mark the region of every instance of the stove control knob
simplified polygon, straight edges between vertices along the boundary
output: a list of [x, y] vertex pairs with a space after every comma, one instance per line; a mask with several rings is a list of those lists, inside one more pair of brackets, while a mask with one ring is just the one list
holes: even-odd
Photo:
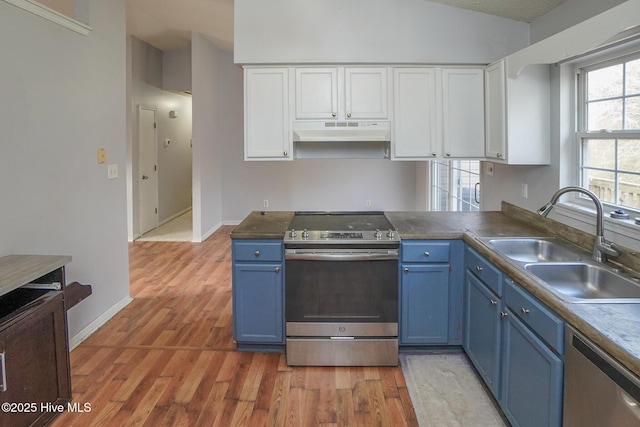
[[308, 239], [309, 235], [308, 231], [306, 230], [308, 229], [304, 229], [302, 233], [302, 238], [304, 239]]
[[297, 237], [297, 233], [296, 233], [295, 229], [292, 229], [289, 233], [289, 237], [293, 238]]
[[382, 232], [378, 229], [377, 228], [374, 234], [374, 237], [377, 239], [381, 239], [382, 235]]
[[395, 237], [395, 233], [394, 230], [390, 229], [387, 233], [386, 236], [391, 239], [392, 239]]

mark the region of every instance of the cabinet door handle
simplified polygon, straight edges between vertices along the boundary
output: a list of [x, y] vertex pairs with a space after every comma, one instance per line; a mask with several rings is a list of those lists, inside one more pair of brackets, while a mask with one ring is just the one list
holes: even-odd
[[430, 255], [431, 254], [427, 251], [425, 251], [424, 254], [425, 257], [429, 257]]
[[332, 112], [332, 117], [336, 117], [337, 116], [336, 112]]
[[450, 151], [449, 153], [448, 151], [446, 154], [447, 157], [450, 157], [451, 155]]
[[436, 152], [432, 152], [432, 156], [435, 157], [437, 156], [437, 153]]
[[404, 272], [407, 273], [409, 272], [409, 269], [408, 268], [404, 268]]
[[482, 272], [483, 271], [483, 267], [479, 266], [476, 266], [476, 270], [479, 272]]
[[522, 313], [526, 315], [527, 314], [531, 311], [530, 310], [526, 308], [522, 307], [521, 310]]
[[501, 311], [500, 314], [501, 317], [504, 318], [508, 316], [508, 312], [505, 311]]
[[284, 151], [283, 154], [284, 157], [287, 157], [288, 156], [288, 152], [286, 151]]
[[6, 369], [5, 356], [5, 352], [3, 351], [0, 355], [0, 371], [1, 369], [0, 378], [0, 392], [7, 392]]
[[490, 301], [491, 305], [495, 305], [494, 306], [498, 304], [498, 301], [494, 300], [491, 299]]
[[256, 250], [254, 254], [255, 257], [259, 257], [260, 255], [260, 251], [258, 250]]
[[275, 273], [279, 273], [280, 271], [280, 267], [275, 267], [274, 271]]
[[351, 117], [351, 113], [350, 112], [345, 115], [349, 118]]

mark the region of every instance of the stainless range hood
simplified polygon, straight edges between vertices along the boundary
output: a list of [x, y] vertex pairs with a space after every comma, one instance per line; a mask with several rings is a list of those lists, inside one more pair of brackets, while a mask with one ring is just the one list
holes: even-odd
[[295, 121], [292, 126], [294, 142], [386, 142], [390, 141], [390, 122], [386, 121]]
[[296, 158], [354, 158], [389, 159], [389, 148], [391, 136], [391, 127], [389, 121], [294, 121], [292, 125], [292, 133]]

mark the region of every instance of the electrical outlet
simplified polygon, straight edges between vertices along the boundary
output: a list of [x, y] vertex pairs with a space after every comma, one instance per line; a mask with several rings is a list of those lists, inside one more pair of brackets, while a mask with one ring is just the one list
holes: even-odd
[[367, 199], [366, 201], [365, 199], [365, 206], [367, 207], [371, 207], [372, 205], [372, 201]]
[[262, 201], [263, 207], [267, 208], [268, 206], [269, 208], [269, 200], [265, 199]]
[[522, 183], [521, 192], [521, 197], [527, 199], [528, 197], [528, 184], [524, 183]]
[[494, 164], [491, 162], [487, 162], [486, 165], [486, 172], [487, 176], [493, 176], [494, 174]]

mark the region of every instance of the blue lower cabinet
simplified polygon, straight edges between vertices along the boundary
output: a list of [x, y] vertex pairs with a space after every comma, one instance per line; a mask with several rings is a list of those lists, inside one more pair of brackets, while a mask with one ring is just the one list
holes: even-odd
[[499, 399], [500, 387], [501, 338], [502, 326], [501, 317], [502, 301], [496, 296], [477, 278], [472, 274], [468, 274], [465, 289], [466, 304], [464, 349], [472, 362], [495, 397]]
[[240, 345], [245, 345], [249, 347], [254, 344], [258, 347], [269, 345], [284, 345], [284, 256], [282, 240], [261, 239], [251, 240], [240, 239], [232, 241], [232, 307], [234, 340]]
[[561, 427], [562, 420], [563, 361], [542, 341], [519, 320], [513, 312], [506, 310], [507, 315], [504, 322], [502, 374], [502, 394], [501, 405], [506, 416], [513, 426], [524, 427]]
[[493, 394], [511, 425], [517, 427], [562, 427], [562, 408], [564, 363], [562, 358], [564, 322], [552, 310], [476, 252], [467, 247], [466, 255], [467, 275], [465, 286], [465, 336], [463, 346], [470, 359]]
[[284, 342], [283, 289], [283, 281], [282, 264], [270, 263], [239, 263], [234, 265], [233, 271], [234, 279], [232, 294], [233, 304], [233, 320], [234, 338], [239, 343], [261, 343], [280, 344]]
[[463, 316], [464, 243], [460, 240], [406, 240], [401, 242], [399, 342], [403, 346], [450, 346], [462, 344]]
[[408, 264], [401, 267], [401, 316], [400, 345], [443, 344], [448, 343], [449, 309], [449, 265], [414, 265]]

